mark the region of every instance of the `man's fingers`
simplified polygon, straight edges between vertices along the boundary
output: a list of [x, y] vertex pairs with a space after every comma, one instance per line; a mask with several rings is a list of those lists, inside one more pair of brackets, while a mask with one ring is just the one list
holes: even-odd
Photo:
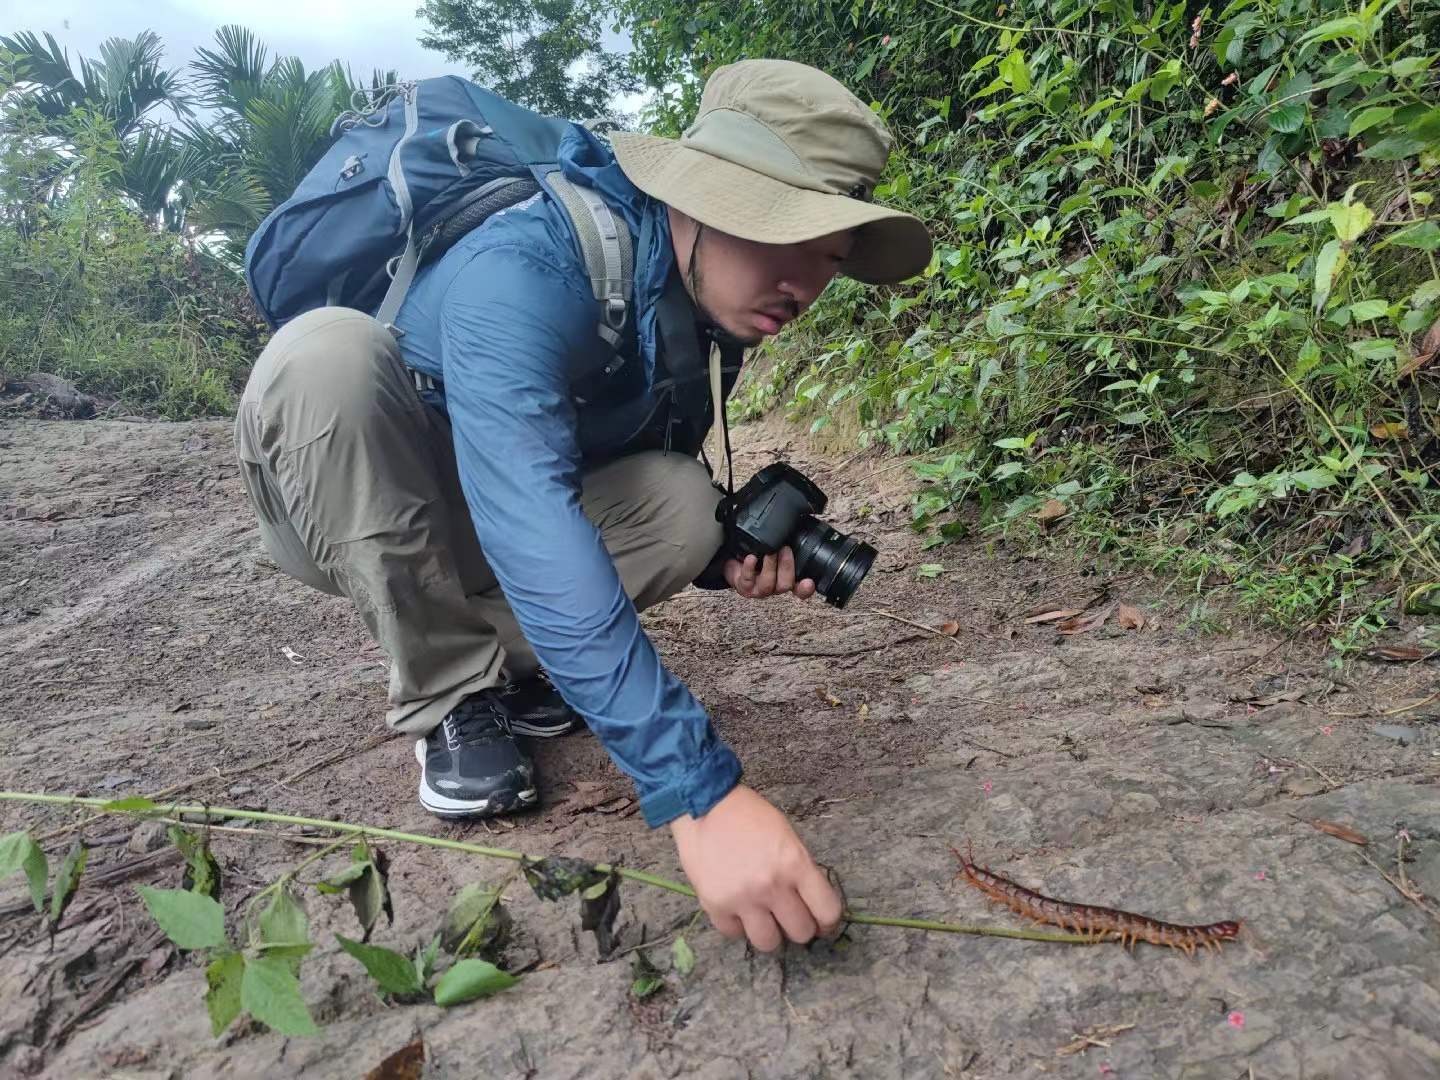
[[788, 546], [781, 549], [778, 558], [775, 591], [779, 593], [789, 593], [795, 589], [795, 561], [793, 551]]
[[762, 952], [772, 952], [782, 944], [782, 937], [780, 929], [771, 913], [763, 908], [753, 908], [742, 914], [745, 934], [752, 946]]
[[738, 939], [745, 936], [745, 927], [738, 915], [730, 914], [711, 915], [711, 922], [722, 935], [731, 939]]
[[767, 554], [765, 558], [756, 582], [755, 595], [762, 597], [773, 595], [776, 591], [776, 581], [778, 566], [778, 557], [774, 554]]
[[773, 914], [787, 938], [791, 941], [802, 944], [811, 941], [817, 934], [817, 921], [797, 891], [787, 889], [784, 893], [773, 905]]
[[815, 582], [811, 579], [807, 579], [800, 580], [795, 587], [795, 595], [801, 599], [808, 599], [814, 596], [817, 590]]
[[840, 923], [843, 913], [843, 906], [840, 896], [819, 867], [815, 866], [810, 873], [805, 874], [798, 883], [797, 892], [814, 919], [822, 936], [828, 936], [833, 933]]

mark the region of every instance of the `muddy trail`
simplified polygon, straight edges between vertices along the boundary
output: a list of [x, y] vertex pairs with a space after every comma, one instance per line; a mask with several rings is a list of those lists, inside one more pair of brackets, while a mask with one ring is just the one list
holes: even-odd
[[[0, 883], [0, 1075], [167, 1077], [360, 1077], [420, 1038], [428, 1077], [944, 1077], [1319, 1078], [1440, 1076], [1440, 915], [1440, 863], [1440, 701], [1405, 709], [1435, 691], [1440, 665], [1356, 662], [1340, 672], [1298, 639], [1187, 626], [1188, 600], [1134, 567], [1123, 572], [984, 539], [926, 552], [909, 528], [905, 470], [881, 459], [824, 460], [778, 425], [742, 428], [739, 476], [780, 455], [805, 467], [832, 494], [831, 521], [876, 543], [882, 555], [849, 609], [689, 591], [644, 617], [657, 646], [710, 709], [755, 786], [790, 814], [816, 857], [838, 873], [852, 910], [989, 925], [1024, 925], [957, 879], [951, 844], [972, 844], [978, 862], [1046, 894], [1191, 924], [1243, 918], [1239, 941], [1194, 959], [1158, 946], [1063, 945], [854, 925], [840, 941], [760, 956], [706, 928], [689, 933], [697, 967], [642, 1001], [631, 995], [633, 945], [660, 941], [651, 958], [668, 968], [668, 938], [694, 911], [682, 896], [626, 885], [615, 953], [602, 962], [571, 901], [543, 905], [522, 885], [510, 893], [516, 928], [505, 961], [525, 973], [519, 986], [457, 1009], [383, 1003], [333, 935], [359, 936], [344, 898], [304, 895], [316, 949], [304, 964], [302, 991], [323, 1033], [288, 1039], [244, 1019], [217, 1040], [208, 1034], [203, 963], [158, 938], [134, 886], [178, 887], [182, 866], [157, 825], [107, 816], [83, 827], [91, 864], [52, 942], [17, 876]], [[645, 828], [626, 782], [587, 733], [538, 747], [543, 808], [492, 826], [443, 824], [419, 808], [411, 742], [384, 736], [385, 661], [347, 605], [281, 577], [263, 553], [232, 464], [229, 425], [8, 420], [0, 433], [0, 788], [113, 797], [163, 792], [176, 799], [352, 821], [548, 854], [563, 853], [679, 877], [669, 835]], [[509, 867], [453, 852], [389, 844], [394, 924], [377, 928], [375, 942], [406, 951], [427, 940], [464, 883], [498, 880]], [[289, 841], [215, 833], [230, 913], [311, 849]], [[49, 833], [81, 818], [71, 810], [0, 803], [0, 829]], [[1111, 615], [1092, 629], [1067, 635], [1034, 615], [1064, 609]], [[1313, 827], [1318, 820], [1363, 833], [1363, 846]], [[70, 837], [47, 840], [53, 863]]]

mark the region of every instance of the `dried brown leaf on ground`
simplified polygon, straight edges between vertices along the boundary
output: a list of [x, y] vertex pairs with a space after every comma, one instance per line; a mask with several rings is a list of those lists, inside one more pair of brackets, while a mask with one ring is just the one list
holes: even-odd
[[1408, 424], [1404, 422], [1390, 422], [1388, 423], [1377, 423], [1371, 426], [1369, 430], [1371, 435], [1376, 439], [1385, 441], [1407, 439], [1409, 434]]
[[950, 620], [943, 623], [936, 628], [939, 634], [946, 636], [953, 637], [957, 635], [961, 628], [959, 621]]
[[1124, 629], [1142, 630], [1146, 623], [1145, 617], [1136, 607], [1123, 602], [1118, 605], [1116, 612], [1117, 621]]
[[1073, 635], [1088, 632], [1104, 625], [1116, 608], [1116, 604], [1108, 604], [1103, 607], [1079, 614], [1060, 623], [1057, 628], [1062, 635]]
[[365, 1076], [365, 1080], [419, 1080], [424, 1073], [425, 1053], [424, 1043], [422, 1037], [416, 1037], [411, 1043], [388, 1056]]
[[1060, 500], [1052, 498], [1046, 501], [1037, 512], [1036, 517], [1042, 528], [1048, 528], [1068, 514], [1068, 507]]
[[1369, 649], [1364, 653], [1365, 659], [1379, 660], [1391, 662], [1406, 662], [1417, 661], [1425, 659], [1434, 653], [1428, 653], [1414, 646], [1377, 646]]
[[1368, 838], [1362, 833], [1348, 826], [1335, 822], [1322, 819], [1313, 819], [1309, 823], [1312, 827], [1321, 832], [1350, 843], [1362, 846], [1368, 844]]
[[816, 687], [816, 694], [824, 701], [833, 707], [838, 707], [843, 704], [842, 700], [827, 689]]
[[1057, 1049], [1055, 1054], [1062, 1057], [1084, 1052], [1092, 1047], [1108, 1048], [1110, 1044], [1107, 1040], [1135, 1028], [1135, 1023], [1112, 1025], [1095, 1025], [1075, 1035], [1070, 1043]]
[[1029, 616], [1023, 622], [1027, 624], [1039, 624], [1071, 618], [1082, 613], [1081, 609], [1057, 609]]

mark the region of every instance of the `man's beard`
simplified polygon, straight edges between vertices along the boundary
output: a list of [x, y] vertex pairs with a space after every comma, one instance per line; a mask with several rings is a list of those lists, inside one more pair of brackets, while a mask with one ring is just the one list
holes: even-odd
[[748, 349], [760, 345], [765, 336], [757, 331], [750, 335], [740, 335], [726, 328], [705, 302], [703, 295], [704, 278], [699, 264], [698, 253], [700, 240], [704, 230], [703, 225], [697, 232], [691, 254], [689, 270], [691, 293], [702, 326], [707, 330], [714, 341], [722, 347]]

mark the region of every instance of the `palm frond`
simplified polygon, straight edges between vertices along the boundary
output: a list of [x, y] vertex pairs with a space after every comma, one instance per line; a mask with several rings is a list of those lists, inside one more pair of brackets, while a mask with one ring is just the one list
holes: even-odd
[[200, 48], [196, 50], [198, 59], [191, 61], [205, 104], [234, 113], [243, 113], [251, 101], [261, 93], [267, 74], [268, 51], [249, 28], [232, 24], [221, 27], [216, 33], [217, 49]]

